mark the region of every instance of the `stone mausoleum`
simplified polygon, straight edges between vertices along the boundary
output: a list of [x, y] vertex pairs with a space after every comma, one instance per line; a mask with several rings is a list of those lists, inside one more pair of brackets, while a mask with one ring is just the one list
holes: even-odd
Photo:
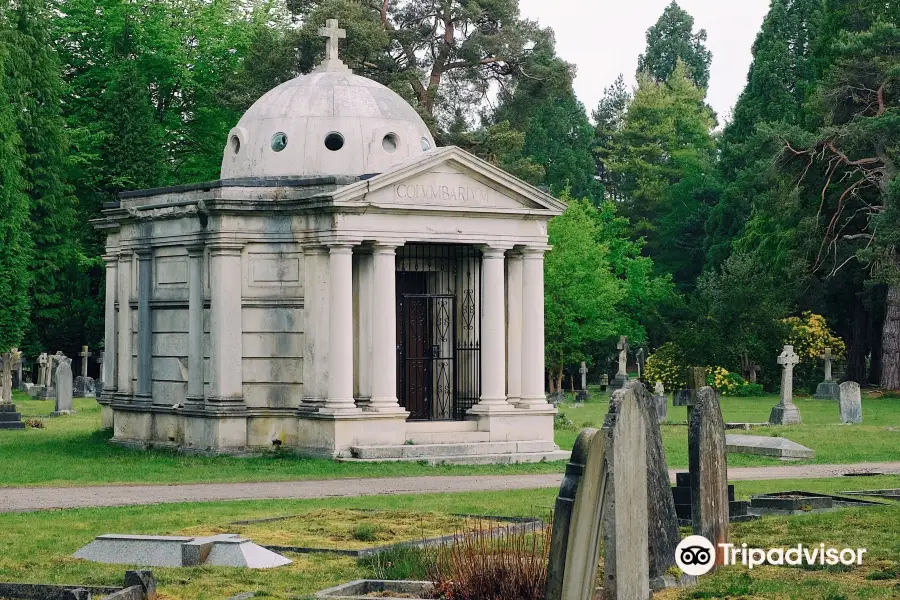
[[565, 208], [558, 200], [456, 147], [439, 148], [418, 113], [392, 90], [353, 73], [338, 57], [338, 39], [346, 34], [331, 20], [321, 33], [329, 38], [326, 59], [313, 72], [281, 84], [258, 100], [227, 135], [220, 181], [123, 193], [93, 224], [107, 233], [104, 388], [100, 400], [105, 425], [113, 427], [115, 443], [208, 452], [242, 452], [279, 447], [308, 455], [351, 459], [510, 462], [566, 457], [553, 442], [553, 408], [545, 399], [543, 261], [547, 246], [547, 221]]

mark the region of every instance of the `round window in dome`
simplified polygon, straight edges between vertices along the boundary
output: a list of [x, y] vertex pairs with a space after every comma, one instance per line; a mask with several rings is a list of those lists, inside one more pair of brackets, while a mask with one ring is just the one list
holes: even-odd
[[237, 135], [233, 135], [230, 140], [232, 150], [234, 154], [238, 154], [240, 150], [241, 144], [240, 139]]
[[344, 137], [339, 133], [335, 132], [331, 132], [326, 136], [325, 141], [325, 145], [328, 150], [333, 151], [338, 151], [343, 147], [344, 143]]
[[274, 134], [271, 141], [271, 148], [276, 152], [280, 152], [286, 147], [287, 143], [287, 136], [284, 132], [279, 132]]
[[395, 153], [399, 146], [399, 139], [397, 135], [393, 133], [388, 133], [390, 134], [385, 135], [382, 141], [382, 145], [385, 151], [389, 153]]
[[421, 140], [421, 144], [422, 150], [426, 152], [430, 150], [431, 149], [431, 145], [428, 139], [422, 136]]

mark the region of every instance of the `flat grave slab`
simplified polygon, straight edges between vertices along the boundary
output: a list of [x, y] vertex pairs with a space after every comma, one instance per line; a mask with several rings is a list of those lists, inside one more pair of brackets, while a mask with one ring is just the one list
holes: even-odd
[[416, 581], [357, 580], [321, 591], [315, 594], [315, 598], [330, 598], [336, 600], [365, 600], [375, 597], [393, 597], [417, 599], [430, 598], [433, 587], [432, 582]]
[[801, 491], [787, 491], [751, 496], [750, 513], [758, 515], [792, 515], [825, 512], [850, 507], [880, 506], [880, 503], [857, 499], [825, 494]]
[[727, 434], [726, 439], [726, 448], [728, 453], [750, 454], [785, 459], [815, 459], [815, 451], [790, 440], [786, 438], [738, 434]]
[[871, 490], [841, 492], [845, 495], [855, 496], [874, 497], [900, 501], [900, 488], [892, 488], [894, 489]]

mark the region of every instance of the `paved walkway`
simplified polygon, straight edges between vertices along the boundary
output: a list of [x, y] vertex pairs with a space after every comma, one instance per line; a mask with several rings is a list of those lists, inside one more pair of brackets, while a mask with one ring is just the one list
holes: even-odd
[[[309, 499], [333, 497], [513, 490], [559, 487], [561, 474], [543, 475], [473, 476], [435, 476], [279, 482], [161, 485], [122, 485], [62, 488], [0, 488], [0, 512], [10, 512], [65, 508], [118, 506], [186, 502], [259, 499]], [[840, 465], [796, 465], [735, 468], [729, 469], [729, 480], [743, 480], [800, 479], [836, 477], [855, 472], [877, 472], [885, 474], [900, 474], [900, 462]], [[670, 470], [670, 478], [674, 481], [675, 470]]]

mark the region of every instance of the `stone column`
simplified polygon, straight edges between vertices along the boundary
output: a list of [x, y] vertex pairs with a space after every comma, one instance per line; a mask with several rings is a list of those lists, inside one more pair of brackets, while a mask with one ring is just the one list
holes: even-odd
[[482, 292], [481, 363], [481, 374], [482, 392], [479, 403], [469, 411], [474, 414], [494, 412], [500, 410], [508, 410], [512, 408], [506, 398], [506, 341], [504, 285], [504, 248], [482, 247], [482, 269], [483, 279]]
[[545, 248], [529, 248], [523, 251], [524, 262], [523, 273], [522, 376], [522, 394], [518, 408], [547, 408], [548, 404], [544, 390], [545, 362], [544, 319], [544, 256]]
[[523, 320], [523, 278], [524, 260], [522, 254], [518, 252], [511, 252], [507, 258], [507, 392], [508, 402], [514, 405], [520, 402], [522, 394], [522, 378], [523, 356], [522, 352]]
[[396, 246], [379, 244], [373, 248], [373, 263], [374, 285], [372, 303], [373, 334], [372, 339], [372, 361], [373, 391], [370, 407], [374, 411], [388, 413], [401, 413], [406, 412], [399, 404], [397, 396], [397, 344], [396, 265]]
[[369, 404], [373, 395], [373, 338], [375, 325], [373, 321], [374, 265], [374, 257], [371, 247], [361, 247], [353, 254], [354, 274], [353, 286], [354, 316], [354, 342], [355, 372], [354, 376], [357, 386], [354, 391], [358, 406], [363, 407]]
[[328, 348], [329, 283], [328, 272], [328, 249], [321, 246], [309, 246], [304, 248], [304, 309], [303, 403], [299, 409], [304, 412], [315, 412], [323, 405], [327, 396]]
[[117, 254], [108, 254], [103, 256], [106, 268], [105, 323], [104, 351], [109, 358], [104, 360], [102, 367], [103, 371], [102, 378], [104, 385], [102, 397], [106, 398], [115, 393], [117, 388], [116, 372], [117, 334], [116, 312], [118, 267], [119, 258]]
[[189, 278], [189, 296], [188, 321], [189, 325], [188, 346], [188, 377], [186, 403], [199, 407], [203, 405], [204, 399], [204, 364], [203, 341], [204, 330], [203, 323], [203, 268], [204, 248], [202, 244], [188, 246]]
[[150, 306], [150, 300], [152, 293], [152, 267], [153, 253], [151, 247], [143, 247], [136, 250], [138, 261], [138, 316], [137, 363], [137, 384], [135, 396], [142, 402], [151, 402], [152, 356], [152, 318]]
[[132, 288], [132, 252], [128, 251], [120, 253], [118, 265], [118, 280], [117, 291], [119, 308], [118, 319], [117, 369], [116, 367], [117, 379], [116, 391], [119, 400], [131, 400], [133, 391], [132, 368], [133, 353], [132, 340], [132, 314], [130, 304]]
[[241, 284], [242, 244], [225, 242], [209, 243], [210, 255], [210, 291], [211, 301], [210, 322], [211, 362], [209, 403], [220, 407], [243, 406], [242, 373], [242, 317]]
[[362, 412], [355, 404], [353, 393], [353, 361], [352, 246], [348, 244], [333, 244], [328, 246], [329, 254], [329, 300], [330, 312], [328, 322], [329, 353], [328, 362], [328, 397], [319, 412], [326, 414], [350, 414]]

